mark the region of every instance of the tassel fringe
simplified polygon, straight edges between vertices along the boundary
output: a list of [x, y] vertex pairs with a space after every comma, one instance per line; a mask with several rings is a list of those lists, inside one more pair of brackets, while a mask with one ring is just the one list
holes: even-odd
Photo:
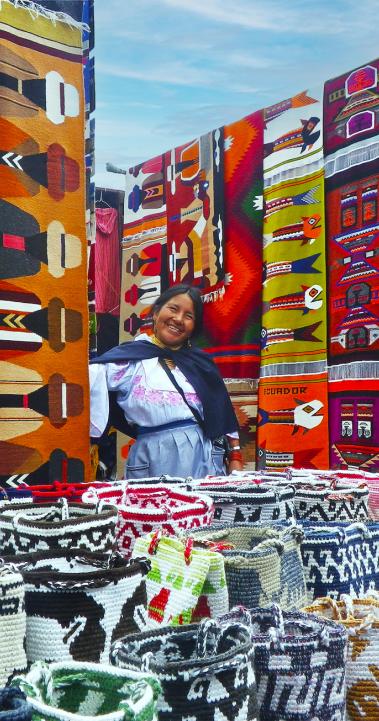
[[335, 366], [330, 366], [328, 369], [328, 376], [330, 381], [366, 379], [375, 379], [379, 378], [379, 361], [360, 361], [356, 362], [348, 363]]
[[0, 0], [0, 11], [3, 4], [8, 4], [12, 5], [16, 8], [21, 8], [27, 10], [34, 21], [37, 17], [42, 17], [49, 20], [54, 24], [58, 22], [62, 22], [72, 27], [88, 31], [90, 30], [89, 26], [85, 23], [76, 20], [66, 13], [59, 11], [52, 11], [35, 2], [32, 0]]

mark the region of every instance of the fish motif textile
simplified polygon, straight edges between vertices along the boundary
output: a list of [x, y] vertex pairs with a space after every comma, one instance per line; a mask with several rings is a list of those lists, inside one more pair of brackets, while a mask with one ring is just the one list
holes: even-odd
[[326, 307], [325, 224], [321, 88], [313, 92], [307, 92], [264, 111], [265, 125], [264, 135], [263, 252], [263, 285], [260, 377], [321, 372], [326, 371]]
[[258, 468], [263, 469], [283, 468], [289, 465], [322, 468], [328, 468], [328, 425], [327, 374], [261, 379], [259, 384], [258, 401], [257, 450]]
[[6, 454], [0, 465], [1, 483], [15, 485], [42, 471], [45, 480], [54, 474], [54, 479], [84, 481], [87, 477], [89, 467], [88, 418], [88, 361], [87, 248], [85, 228], [84, 112], [81, 27], [54, 17], [50, 18], [17, 4], [6, 2], [0, 8], [0, 338], [1, 353], [0, 374], [0, 439], [6, 446]]

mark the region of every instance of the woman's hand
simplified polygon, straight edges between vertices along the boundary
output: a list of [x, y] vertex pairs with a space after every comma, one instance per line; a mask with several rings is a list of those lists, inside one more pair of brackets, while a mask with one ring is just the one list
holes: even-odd
[[241, 461], [233, 460], [235, 461], [230, 461], [228, 464], [228, 474], [229, 474], [233, 471], [242, 471], [243, 469], [243, 464]]

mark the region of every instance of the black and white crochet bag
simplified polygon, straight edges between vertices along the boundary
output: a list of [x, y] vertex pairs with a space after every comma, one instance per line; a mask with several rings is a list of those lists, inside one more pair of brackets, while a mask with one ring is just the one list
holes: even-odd
[[130, 636], [115, 643], [112, 648], [111, 662], [124, 669], [152, 671], [160, 681], [163, 694], [158, 703], [158, 721], [254, 721], [256, 704], [251, 642], [248, 629], [242, 624], [233, 621], [222, 626], [211, 619], [196, 625], [163, 628]]
[[296, 518], [314, 521], [335, 521], [342, 522], [367, 521], [369, 517], [369, 488], [364, 482], [361, 486], [334, 481], [319, 481], [309, 482], [303, 483], [297, 483], [295, 487], [295, 496], [294, 501]]
[[242, 614], [250, 617], [250, 631], [254, 654], [254, 670], [256, 679], [258, 714], [260, 721], [322, 721], [345, 721], [345, 674], [347, 654], [347, 634], [343, 627], [314, 615], [298, 612], [282, 612], [279, 606], [274, 605], [268, 608], [237, 612], [236, 617]]
[[337, 600], [341, 594], [347, 594], [355, 598], [362, 596], [367, 592], [379, 588], [379, 522], [372, 522], [366, 523], [358, 522], [353, 524], [343, 523], [321, 523], [298, 521], [304, 529], [304, 537], [301, 547], [305, 577], [310, 601], [317, 598], [327, 596]]
[[137, 632], [143, 623], [146, 605], [146, 593], [145, 576], [151, 564], [143, 558], [127, 561], [118, 555], [92, 554], [76, 551], [59, 553], [49, 552], [10, 557], [18, 566], [25, 583], [26, 633], [26, 651], [29, 664], [41, 659], [47, 662], [70, 660], [89, 662], [108, 662], [111, 643], [127, 634]]
[[0, 508], [0, 549], [2, 554], [10, 554], [31, 553], [39, 551], [62, 550], [73, 548], [79, 548], [87, 552], [110, 552], [115, 548], [116, 538], [117, 509], [111, 505], [105, 505], [101, 502], [97, 504], [68, 503], [65, 498], [53, 504], [36, 504], [32, 502], [18, 503], [4, 503]]
[[294, 507], [293, 502], [295, 490], [292, 486], [282, 487], [268, 484], [250, 485], [241, 487], [228, 485], [225, 489], [215, 486], [209, 485], [201, 486], [201, 490], [213, 499], [215, 507], [213, 524], [220, 523], [250, 523], [280, 521], [294, 518]]
[[26, 670], [27, 663], [25, 651], [26, 618], [25, 609], [25, 588], [23, 579], [17, 568], [8, 563], [0, 566], [0, 686], [7, 684], [16, 673], [20, 673]]

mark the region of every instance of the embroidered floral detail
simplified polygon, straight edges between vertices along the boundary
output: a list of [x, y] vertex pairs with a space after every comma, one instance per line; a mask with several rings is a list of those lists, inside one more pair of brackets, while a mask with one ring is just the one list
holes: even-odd
[[[147, 388], [139, 382], [141, 380], [141, 376], [136, 376], [133, 385], [131, 392], [131, 398], [143, 401], [152, 405], [162, 405], [167, 404], [173, 406], [181, 406], [185, 404], [178, 392], [153, 389]], [[196, 393], [185, 393], [186, 398], [189, 403], [199, 408], [200, 402]]]
[[124, 365], [121, 366], [119, 370], [116, 371], [113, 375], [113, 380], [117, 382], [123, 378], [127, 371], [129, 366], [129, 362], [128, 364]]

